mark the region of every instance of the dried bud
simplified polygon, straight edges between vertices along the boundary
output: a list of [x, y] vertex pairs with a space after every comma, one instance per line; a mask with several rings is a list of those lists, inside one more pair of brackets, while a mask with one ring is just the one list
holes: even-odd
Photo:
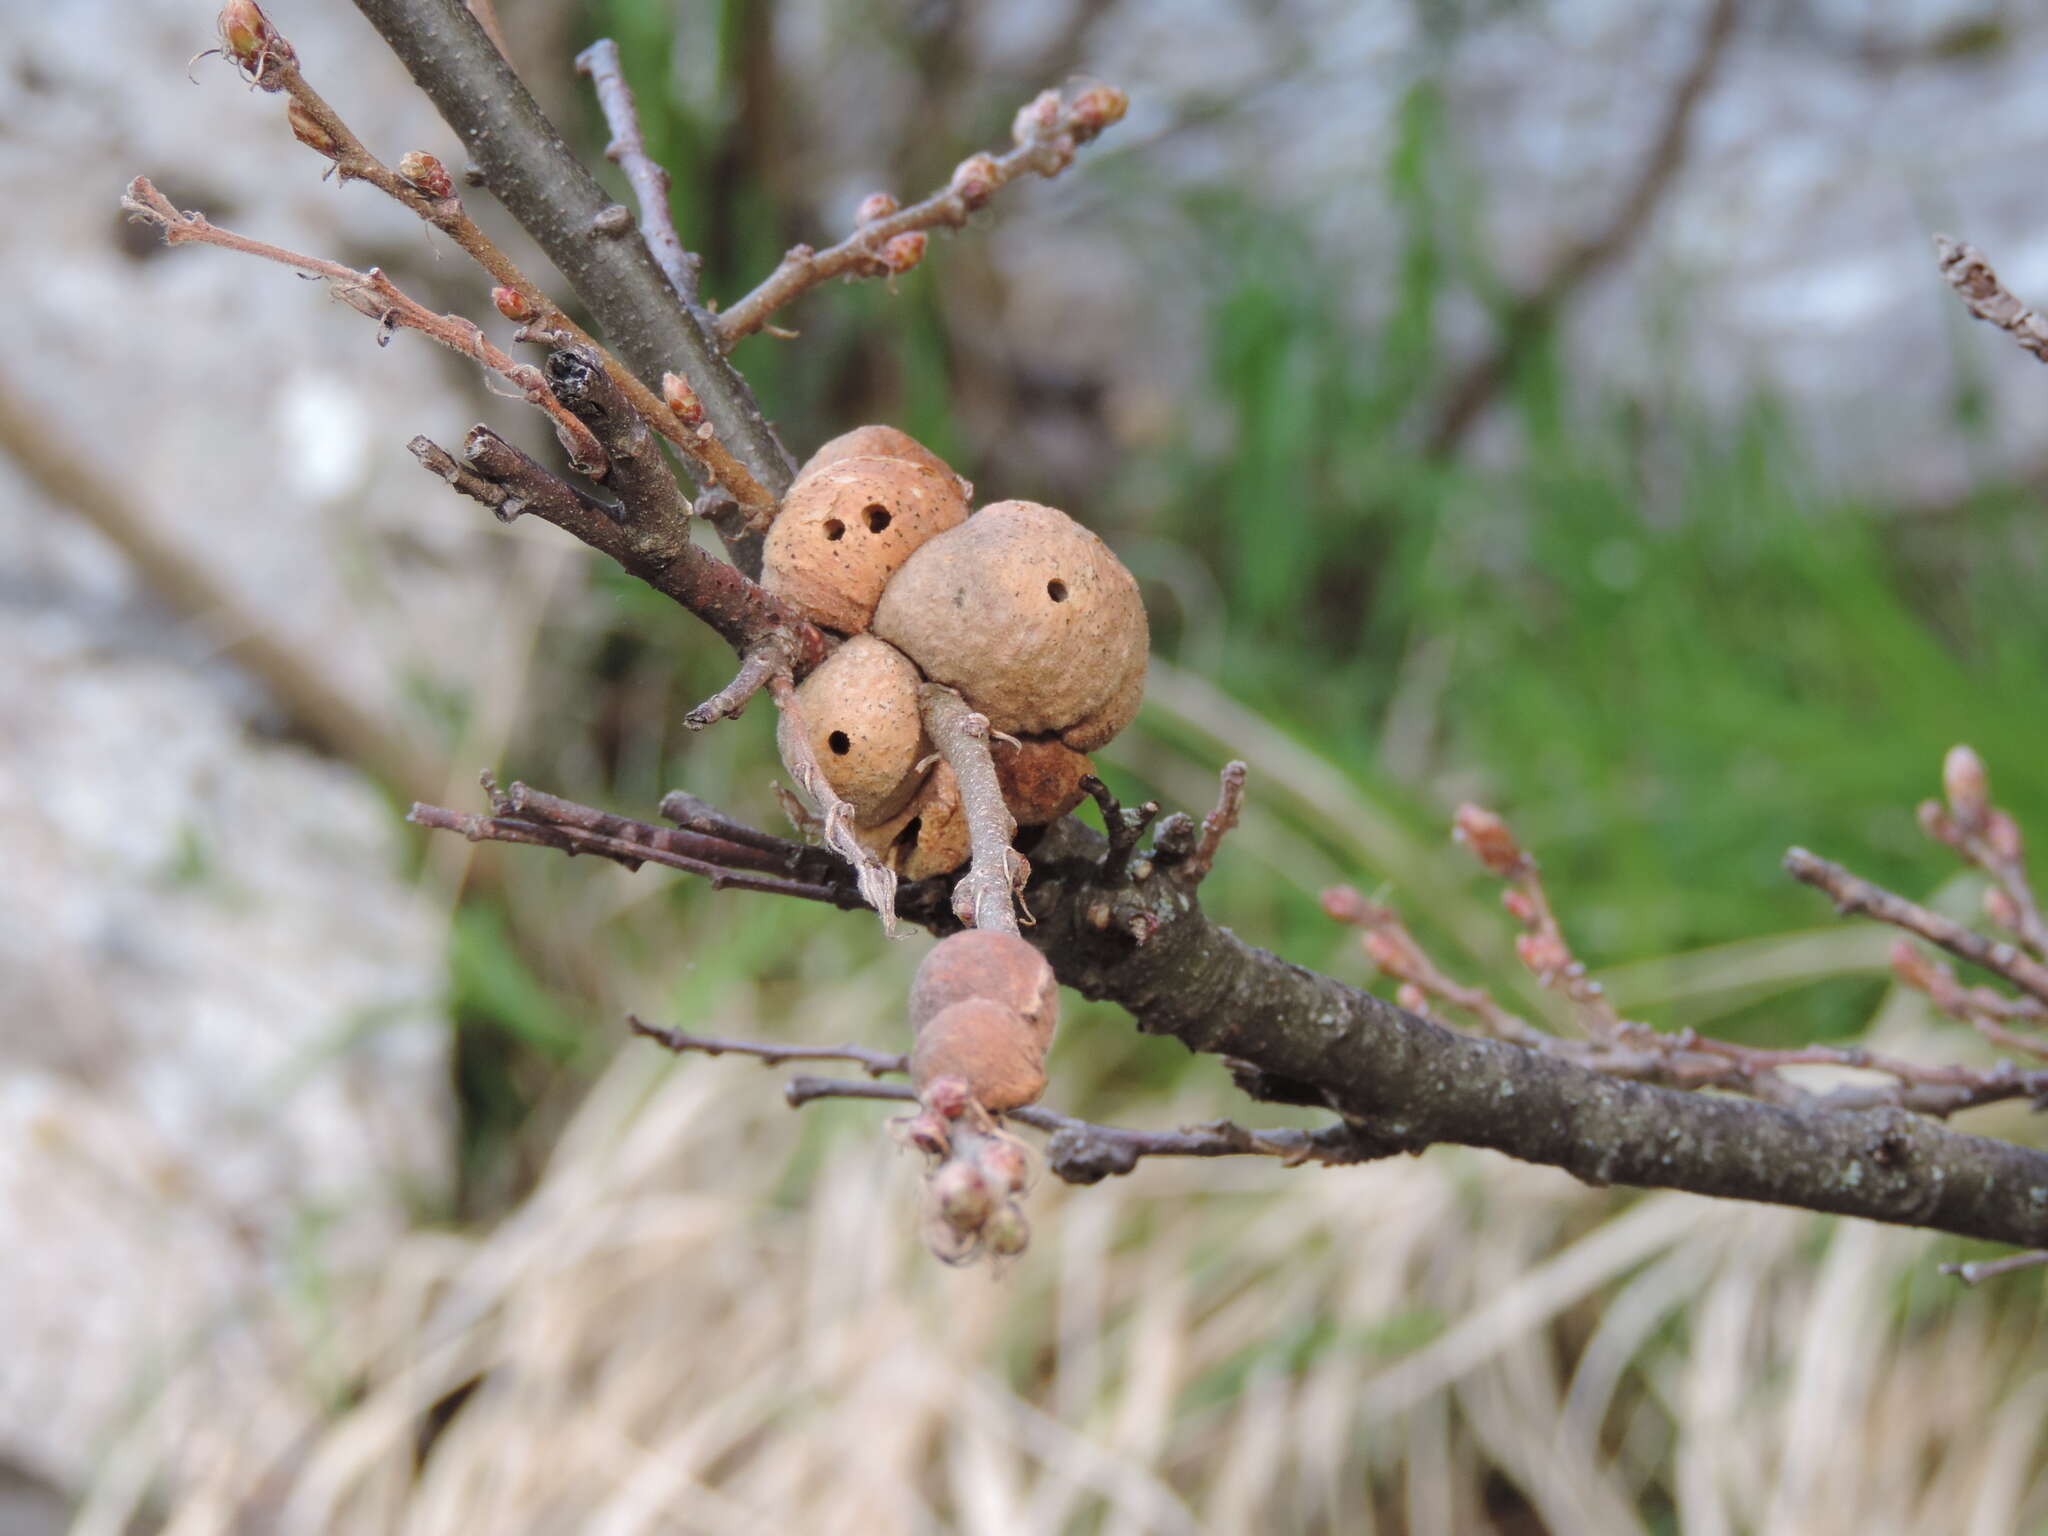
[[1029, 1158], [1022, 1144], [1002, 1136], [996, 1136], [981, 1144], [979, 1161], [983, 1172], [997, 1189], [1009, 1194], [1023, 1193], [1029, 1178]]
[[924, 257], [929, 238], [923, 231], [913, 231], [893, 237], [883, 248], [881, 258], [892, 274], [903, 274], [916, 267]]
[[1502, 906], [1518, 922], [1527, 924], [1535, 921], [1537, 916], [1534, 904], [1523, 891], [1510, 887], [1502, 891]]
[[537, 318], [539, 311], [526, 297], [510, 286], [494, 286], [491, 292], [492, 303], [503, 317], [516, 323], [527, 323]]
[[223, 51], [238, 67], [243, 75], [269, 92], [284, 88], [279, 75], [281, 67], [293, 63], [296, 55], [290, 44], [274, 27], [254, 0], [227, 0], [218, 13], [217, 25]]
[[994, 158], [986, 153], [978, 153], [960, 162], [953, 171], [949, 189], [959, 197], [969, 210], [977, 209], [986, 203], [996, 189], [999, 173]]
[[2024, 838], [2017, 823], [2006, 811], [1994, 809], [1990, 813], [1985, 829], [1986, 840], [1992, 853], [2000, 860], [2017, 863], [2024, 855]]
[[1980, 756], [1968, 745], [1957, 745], [1947, 753], [1943, 766], [1943, 785], [1953, 814], [1965, 827], [1974, 827], [1981, 822], [1989, 807], [1988, 776]]
[[981, 1230], [994, 1209], [994, 1195], [981, 1172], [969, 1163], [953, 1162], [940, 1169], [933, 1177], [931, 1183], [933, 1206], [941, 1220], [955, 1232], [971, 1234]]
[[1541, 979], [1548, 979], [1566, 971], [1572, 964], [1570, 952], [1556, 935], [1525, 933], [1516, 937], [1516, 953], [1527, 968]]
[[294, 98], [287, 104], [287, 120], [294, 137], [302, 144], [329, 159], [337, 159], [340, 154], [340, 146], [330, 133]]
[[950, 1150], [950, 1133], [944, 1118], [928, 1110], [924, 1110], [915, 1115], [899, 1117], [889, 1122], [890, 1133], [900, 1141], [932, 1157], [943, 1157]]
[[430, 153], [415, 150], [407, 152], [400, 158], [397, 168], [399, 176], [422, 195], [437, 200], [452, 196], [454, 192], [453, 180], [439, 159]]
[[1020, 145], [1031, 143], [1047, 135], [1059, 122], [1061, 115], [1061, 103], [1058, 91], [1046, 90], [1020, 109], [1013, 121], [1013, 140]]
[[987, 1221], [982, 1231], [990, 1254], [996, 1258], [1009, 1258], [1022, 1254], [1029, 1245], [1029, 1227], [1020, 1207], [1013, 1202], [1005, 1202]]
[[1069, 109], [1068, 120], [1076, 135], [1084, 140], [1095, 136], [1105, 128], [1121, 120], [1128, 109], [1128, 97], [1122, 90], [1108, 85], [1095, 85], [1084, 90], [1076, 96]]
[[672, 372], [664, 374], [662, 381], [662, 399], [686, 427], [696, 427], [705, 421], [704, 408], [696, 393], [686, 379]]
[[898, 200], [889, 192], [881, 191], [870, 194], [859, 204], [855, 217], [856, 225], [866, 225], [887, 217], [898, 211], [900, 207]]
[[1454, 838], [1467, 844], [1478, 859], [1491, 872], [1504, 877], [1518, 873], [1523, 866], [1524, 856], [1506, 822], [1495, 813], [1470, 803], [1460, 805], [1454, 816]]
[[1995, 924], [2009, 930], [2017, 930], [2021, 921], [2019, 908], [2013, 897], [2003, 887], [1991, 886], [1986, 889], [1983, 899], [1983, 910], [1988, 919]]
[[972, 1099], [971, 1091], [964, 1079], [949, 1075], [936, 1078], [925, 1085], [922, 1094], [922, 1101], [927, 1109], [948, 1120], [957, 1119], [965, 1112]]

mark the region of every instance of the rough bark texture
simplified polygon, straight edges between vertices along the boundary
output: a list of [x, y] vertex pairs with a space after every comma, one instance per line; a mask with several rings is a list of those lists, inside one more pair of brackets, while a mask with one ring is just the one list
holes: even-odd
[[777, 497], [786, 490], [794, 469], [747, 387], [686, 308], [640, 239], [629, 211], [611, 199], [571, 151], [461, 0], [357, 0], [358, 5], [464, 143], [485, 184], [560, 270], [611, 342], [642, 380], [658, 390], [663, 372], [674, 370], [689, 378], [721, 440]]
[[1793, 1206], [2031, 1246], [2048, 1242], [2048, 1153], [1956, 1131], [1898, 1109], [1802, 1114], [1748, 1100], [1662, 1088], [1602, 1074], [1513, 1045], [1448, 1031], [1369, 994], [1276, 957], [1207, 920], [1177, 869], [1139, 857], [1126, 884], [1096, 885], [1104, 841], [1071, 818], [1056, 825], [1031, 852], [1036, 876], [1027, 897], [1040, 922], [1025, 935], [1047, 954], [1063, 984], [1128, 1008], [1142, 1029], [1247, 1064], [1240, 1081], [1257, 1096], [1280, 1102], [1324, 1104], [1349, 1119], [1361, 1140], [1393, 1153], [1445, 1142], [1483, 1147], [1566, 1170], [1590, 1183], [1639, 1185]]

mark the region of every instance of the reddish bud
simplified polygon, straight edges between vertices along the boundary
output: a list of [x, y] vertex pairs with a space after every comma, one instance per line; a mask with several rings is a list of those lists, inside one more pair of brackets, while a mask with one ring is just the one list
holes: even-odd
[[1946, 755], [1943, 766], [1943, 785], [1954, 816], [1966, 826], [1973, 826], [1980, 822], [1988, 809], [1989, 799], [1988, 776], [1980, 756], [1968, 745], [1956, 745]]
[[287, 120], [294, 137], [302, 144], [329, 159], [338, 159], [341, 151], [337, 141], [302, 105], [298, 100], [294, 99], [287, 104]]
[[924, 1085], [922, 1101], [928, 1110], [948, 1120], [957, 1119], [965, 1112], [972, 1100], [971, 1091], [963, 1078], [948, 1075], [937, 1078]]
[[1525, 893], [1511, 886], [1502, 892], [1502, 906], [1517, 921], [1524, 924], [1535, 922], [1537, 915], [1535, 906]]
[[969, 210], [977, 209], [986, 203], [993, 194], [998, 183], [999, 172], [994, 158], [986, 153], [979, 153], [965, 159], [956, 166], [950, 179], [950, 190], [959, 197]]
[[664, 374], [662, 381], [662, 399], [686, 427], [697, 427], [705, 421], [705, 412], [700, 400], [688, 381], [673, 372]]
[[1561, 939], [1553, 935], [1525, 933], [1516, 938], [1516, 952], [1526, 967], [1540, 978], [1550, 978], [1566, 971], [1572, 963], [1570, 954]]
[[1454, 838], [1467, 844], [1483, 865], [1495, 874], [1506, 877], [1519, 872], [1523, 865], [1524, 856], [1507, 824], [1496, 813], [1468, 802], [1458, 808], [1454, 817]]
[[1397, 979], [1407, 979], [1412, 973], [1412, 951], [1399, 934], [1385, 929], [1373, 929], [1366, 932], [1360, 943], [1367, 957], [1378, 970]]
[[234, 62], [246, 77], [266, 90], [275, 91], [283, 87], [278, 76], [280, 67], [294, 62], [295, 55], [291, 45], [274, 27], [254, 0], [227, 0], [218, 13], [217, 26], [223, 52]]
[[1124, 117], [1128, 108], [1128, 97], [1122, 90], [1108, 85], [1095, 85], [1084, 90], [1075, 97], [1068, 111], [1069, 123], [1078, 136], [1084, 139], [1091, 138]]
[[855, 217], [857, 225], [866, 225], [887, 217], [898, 211], [900, 207], [898, 200], [891, 194], [884, 190], [867, 195], [858, 206]]
[[499, 285], [491, 289], [491, 298], [494, 305], [503, 317], [516, 323], [527, 323], [537, 318], [539, 311], [526, 297], [511, 287]]
[[2016, 863], [2022, 858], [2024, 851], [2024, 839], [2017, 822], [2004, 810], [1992, 810], [1985, 826], [1985, 836], [1991, 851], [1999, 860]]
[[927, 249], [928, 237], [923, 231], [914, 231], [899, 235], [888, 241], [882, 250], [881, 259], [892, 274], [900, 275], [913, 269], [921, 262]]
[[1059, 122], [1061, 115], [1061, 102], [1057, 91], [1046, 90], [1020, 109], [1013, 121], [1013, 138], [1019, 145], [1034, 142], [1052, 131]]
[[1375, 908], [1355, 888], [1347, 886], [1333, 886], [1321, 892], [1321, 904], [1326, 916], [1335, 921], [1348, 924], [1362, 924], [1368, 921]]
[[439, 159], [430, 153], [415, 150], [407, 152], [398, 160], [397, 171], [401, 178], [422, 195], [437, 200], [452, 196], [454, 192], [453, 180]]
[[1427, 1006], [1427, 995], [1419, 986], [1411, 982], [1404, 982], [1397, 988], [1395, 1000], [1398, 1006], [1412, 1013], [1425, 1013]]

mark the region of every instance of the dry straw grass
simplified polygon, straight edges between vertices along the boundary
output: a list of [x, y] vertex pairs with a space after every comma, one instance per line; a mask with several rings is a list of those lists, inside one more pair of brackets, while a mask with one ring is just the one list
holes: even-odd
[[[873, 1105], [782, 1109], [772, 1077], [732, 1060], [678, 1062], [637, 1044], [616, 1055], [566, 1128], [533, 1195], [492, 1231], [415, 1231], [374, 1272], [331, 1277], [318, 1316], [252, 1295], [245, 1320], [267, 1363], [260, 1390], [212, 1393], [205, 1347], [150, 1389], [80, 1525], [112, 1533], [136, 1507], [167, 1511], [170, 1530], [405, 1533], [1100, 1532], [1529, 1530], [1841, 1533], [1915, 1529], [1999, 1536], [2048, 1522], [2037, 1289], [2024, 1280], [1970, 1292], [1934, 1277], [1929, 1236], [1666, 1194], [1631, 1197], [1584, 1189], [1552, 1172], [1452, 1149], [1349, 1170], [1291, 1171], [1264, 1164], [1153, 1165], [1094, 1190], [1037, 1192], [1033, 1251], [1004, 1275], [939, 1267], [917, 1240], [914, 1163], [881, 1135]], [[736, 985], [709, 1012], [722, 1032], [818, 1039], [897, 1037], [906, 957], [862, 945], [801, 997], [800, 1017]], [[1233, 1108], [1217, 1072], [1179, 1103], [1129, 1106], [1125, 1118], [1169, 1122]], [[1878, 1029], [1889, 1048], [1929, 1048], [1926, 1020], [1896, 1005]], [[1290, 765], [1276, 752], [1262, 768], [1284, 793]], [[1163, 709], [1201, 699], [1170, 679]], [[1072, 1029], [1053, 1057], [1087, 1049]], [[1703, 998], [1726, 978], [1694, 977]]]

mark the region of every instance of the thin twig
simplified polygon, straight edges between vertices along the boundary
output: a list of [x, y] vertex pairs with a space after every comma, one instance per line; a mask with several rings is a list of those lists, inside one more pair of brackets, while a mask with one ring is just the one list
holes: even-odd
[[561, 272], [636, 376], [628, 393], [655, 428], [668, 437], [670, 429], [644, 392], [669, 369], [687, 374], [721, 440], [772, 498], [788, 488], [795, 466], [747, 386], [635, 237], [632, 214], [610, 198], [575, 157], [517, 75], [460, 0], [355, 0], [464, 144], [485, 185]]
[[1937, 234], [1935, 241], [1938, 265], [1943, 277], [1958, 292], [1972, 316], [2009, 333], [2016, 342], [2038, 359], [2048, 363], [2048, 321], [2005, 287], [1977, 247]]
[[[1045, 1151], [1049, 1170], [1067, 1183], [1086, 1185], [1129, 1172], [1145, 1157], [1211, 1158], [1244, 1155], [1276, 1158], [1287, 1165], [1343, 1166], [1384, 1155], [1365, 1146], [1341, 1123], [1314, 1130], [1291, 1129], [1253, 1130], [1224, 1119], [1169, 1131], [1148, 1131], [1098, 1124], [1035, 1105], [1012, 1109], [1003, 1118], [1051, 1135]], [[819, 1077], [802, 1073], [786, 1081], [784, 1099], [793, 1109], [826, 1099], [858, 1099], [889, 1102], [917, 1102], [909, 1085]]]
[[594, 42], [575, 58], [578, 72], [590, 78], [611, 136], [605, 156], [623, 170], [640, 209], [640, 233], [651, 254], [684, 304], [698, 306], [702, 258], [685, 248], [676, 229], [669, 200], [671, 176], [649, 153], [632, 92], [624, 77], [618, 45], [608, 37]]
[[1986, 894], [1986, 914], [2019, 936], [2037, 958], [2048, 960], [2048, 922], [2044, 920], [2026, 868], [2024, 838], [2014, 817], [1991, 801], [1989, 775], [1979, 755], [1965, 744], [1952, 748], [1944, 760], [1943, 779], [1948, 801], [1946, 808], [1932, 800], [1921, 803], [1917, 816], [1925, 832], [1992, 876], [1998, 886]]
[[1081, 788], [1095, 801], [1103, 820], [1109, 846], [1097, 872], [1097, 881], [1107, 888], [1123, 883], [1131, 859], [1146, 829], [1158, 815], [1161, 808], [1158, 802], [1149, 800], [1134, 808], [1124, 808], [1102, 779], [1092, 774], [1081, 779]]
[[2036, 1249], [2005, 1256], [1994, 1260], [1944, 1263], [1939, 1266], [1939, 1273], [1960, 1278], [1966, 1285], [1974, 1286], [1986, 1280], [2017, 1271], [2048, 1264], [2048, 1249]]
[[803, 670], [815, 665], [826, 654], [827, 642], [819, 630], [735, 567], [694, 544], [685, 527], [672, 521], [622, 522], [616, 511], [596, 502], [482, 425], [471, 429], [460, 460], [423, 436], [407, 445], [424, 467], [460, 492], [489, 506], [502, 521], [530, 512], [564, 529], [700, 617], [742, 656], [777, 635]]
[[728, 353], [741, 339], [763, 328], [772, 314], [808, 290], [837, 277], [885, 277], [908, 269], [923, 255], [923, 232], [938, 227], [959, 227], [1003, 185], [1029, 173], [1054, 178], [1072, 162], [1076, 148], [1122, 117], [1126, 105], [1123, 93], [1107, 86], [1092, 86], [1063, 101], [1057, 92], [1044, 92], [1017, 115], [1014, 148], [999, 157], [980, 153], [959, 164], [948, 186], [906, 208], [885, 212], [867, 221], [843, 241], [821, 252], [803, 245], [792, 248], [768, 277], [716, 319], [716, 332], [720, 347]]
[[831, 1060], [852, 1062], [860, 1065], [874, 1077], [907, 1073], [908, 1057], [904, 1054], [878, 1051], [849, 1042], [836, 1046], [792, 1045], [696, 1035], [648, 1023], [630, 1014], [627, 1021], [633, 1032], [677, 1053], [695, 1053], [713, 1056], [728, 1054], [754, 1056], [770, 1067], [793, 1061]]
[[1223, 838], [1237, 826], [1242, 808], [1248, 769], [1244, 762], [1233, 760], [1221, 770], [1218, 804], [1202, 819], [1200, 838], [1181, 868], [1183, 880], [1190, 885], [1197, 885], [1210, 873]]
[[896, 873], [881, 862], [856, 836], [853, 809], [835, 792], [813, 751], [793, 681], [787, 672], [772, 674], [768, 684], [772, 698], [790, 728], [780, 733], [787, 766], [822, 818], [822, 841], [851, 865], [862, 897], [878, 913], [886, 937], [897, 937], [895, 898], [898, 881]]
[[[523, 322], [532, 334], [568, 340], [589, 348], [654, 429], [672, 442], [694, 462], [699, 462], [697, 436], [664, 403], [661, 398], [559, 306], [474, 220], [455, 191], [454, 181], [437, 158], [417, 151], [404, 156], [395, 170], [375, 155], [303, 75], [294, 50], [281, 38], [272, 38], [252, 78], [266, 89], [286, 92], [291, 99], [290, 122], [298, 140], [333, 162], [339, 181], [360, 180], [393, 198], [449, 238], [501, 286], [494, 297], [504, 313]], [[504, 54], [503, 40], [489, 5], [470, 5], [500, 56]], [[774, 499], [745, 473], [735, 481], [750, 501]]]
[[1857, 876], [1842, 867], [1797, 846], [1786, 853], [1783, 866], [1792, 876], [1829, 894], [1842, 915], [1864, 914], [1914, 933], [1947, 950], [1958, 957], [2004, 978], [2036, 998], [2048, 1003], [2048, 965], [2035, 960], [2017, 946], [1992, 939]]
[[690, 710], [684, 717], [685, 726], [692, 730], [700, 730], [717, 721], [738, 717], [751, 699], [768, 686], [772, 677], [791, 668], [792, 661], [779, 637], [772, 636], [743, 655], [740, 666], [732, 680], [717, 692]]
[[403, 293], [378, 267], [365, 272], [246, 237], [211, 224], [202, 214], [177, 210], [145, 177], [134, 178], [120, 204], [137, 219], [161, 228], [167, 244], [202, 243], [275, 262], [324, 279], [335, 297], [380, 325], [380, 345], [395, 327], [414, 329], [451, 350], [475, 360], [513, 385], [523, 398], [549, 413], [572, 463], [579, 471], [601, 477], [608, 467], [604, 452], [588, 428], [556, 400], [539, 368], [517, 362], [491, 343], [475, 323], [457, 315], [437, 314]]
[[990, 726], [986, 717], [973, 710], [959, 693], [944, 685], [927, 683], [920, 689], [920, 706], [927, 733], [959, 783], [963, 813], [969, 828], [971, 866], [955, 887], [952, 907], [962, 922], [978, 928], [1018, 933], [1016, 901], [1029, 877], [1029, 865], [1011, 845], [1018, 828], [1002, 793], [989, 747]]

